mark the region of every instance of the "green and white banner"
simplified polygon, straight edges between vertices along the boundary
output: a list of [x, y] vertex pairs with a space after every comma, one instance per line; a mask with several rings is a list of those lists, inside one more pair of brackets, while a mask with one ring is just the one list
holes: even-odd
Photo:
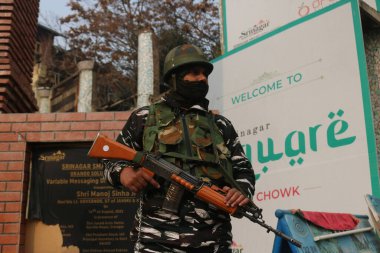
[[[276, 209], [299, 209], [312, 211], [366, 214], [367, 208], [364, 195], [369, 193], [380, 197], [379, 180], [369, 92], [358, 2], [354, 0], [341, 0], [322, 9], [274, 30], [228, 53], [214, 61], [215, 68], [209, 79], [211, 108], [217, 109], [234, 124], [248, 157], [252, 162], [257, 178], [257, 185], [254, 200], [256, 204], [264, 209], [263, 215], [267, 223], [274, 227], [278, 224], [274, 213]], [[274, 236], [259, 226], [243, 219], [234, 221], [234, 249], [238, 252], [271, 252]]]
[[[222, 0], [224, 36], [224, 46], [225, 52], [227, 52], [242, 45], [271, 31], [298, 19], [320, 10], [330, 5], [339, 1], [339, 0], [260, 0]], [[380, 0], [361, 0], [363, 1], [376, 10], [378, 10]]]

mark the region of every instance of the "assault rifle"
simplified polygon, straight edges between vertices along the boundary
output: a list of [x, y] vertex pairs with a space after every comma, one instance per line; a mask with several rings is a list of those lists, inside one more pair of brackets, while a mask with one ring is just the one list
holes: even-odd
[[127, 160], [139, 164], [146, 173], [152, 176], [155, 174], [167, 180], [180, 184], [187, 190], [193, 193], [198, 198], [214, 207], [222, 210], [232, 215], [243, 217], [243, 216], [267, 229], [267, 233], [272, 232], [300, 248], [302, 246], [300, 242], [290, 237], [266, 224], [262, 217], [262, 209], [258, 208], [252, 201], [246, 205], [242, 206], [230, 207], [225, 204], [225, 193], [223, 190], [216, 186], [206, 182], [190, 174], [161, 158], [149, 153], [140, 152], [128, 147], [105, 136], [98, 134], [98, 135], [88, 153], [88, 156], [96, 158], [109, 159], [114, 159]]

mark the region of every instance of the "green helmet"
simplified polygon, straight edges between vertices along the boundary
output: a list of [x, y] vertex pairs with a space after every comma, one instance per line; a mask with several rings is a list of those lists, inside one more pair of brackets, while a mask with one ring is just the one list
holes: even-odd
[[184, 66], [193, 64], [202, 65], [206, 69], [206, 73], [209, 74], [213, 71], [213, 65], [208, 61], [199, 48], [193, 45], [189, 44], [178, 46], [172, 49], [167, 55], [165, 59], [164, 65], [163, 76], [163, 80], [168, 83], [169, 78], [173, 72], [179, 68]]

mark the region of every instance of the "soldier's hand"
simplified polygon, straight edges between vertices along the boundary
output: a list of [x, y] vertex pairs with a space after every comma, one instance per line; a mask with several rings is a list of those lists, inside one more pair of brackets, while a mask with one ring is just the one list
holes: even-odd
[[226, 193], [225, 200], [226, 205], [229, 206], [233, 207], [238, 206], [242, 206], [248, 203], [249, 201], [250, 200], [246, 197], [239, 191], [235, 188], [231, 188], [227, 186], [225, 186], [224, 188], [223, 186], [223, 191], [227, 192]]
[[140, 168], [136, 170], [134, 168], [130, 167], [126, 167], [121, 171], [120, 176], [120, 181], [122, 185], [131, 191], [136, 193], [140, 191], [146, 187], [149, 182], [152, 185], [156, 188], [160, 188], [160, 186], [158, 182], [153, 178], [153, 176], [145, 172], [144, 171], [144, 170]]

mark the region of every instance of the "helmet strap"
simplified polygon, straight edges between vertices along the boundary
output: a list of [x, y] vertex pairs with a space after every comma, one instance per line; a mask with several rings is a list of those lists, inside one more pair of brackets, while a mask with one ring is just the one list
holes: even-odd
[[176, 81], [176, 76], [174, 73], [171, 75], [172, 83], [172, 90], [175, 91], [176, 89], [177, 84]]

